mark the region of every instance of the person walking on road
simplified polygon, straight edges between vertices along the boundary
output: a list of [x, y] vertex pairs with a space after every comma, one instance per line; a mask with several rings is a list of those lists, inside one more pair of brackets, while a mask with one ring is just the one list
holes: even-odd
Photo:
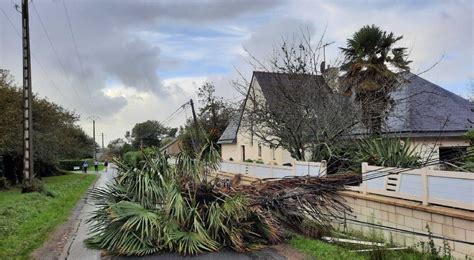
[[109, 171], [108, 170], [108, 163], [109, 165], [107, 158], [104, 162], [105, 172]]
[[98, 160], [96, 158], [94, 161], [94, 167], [96, 174], [98, 172], [99, 164]]
[[87, 160], [84, 160], [82, 166], [83, 172], [86, 173], [87, 173], [88, 164]]

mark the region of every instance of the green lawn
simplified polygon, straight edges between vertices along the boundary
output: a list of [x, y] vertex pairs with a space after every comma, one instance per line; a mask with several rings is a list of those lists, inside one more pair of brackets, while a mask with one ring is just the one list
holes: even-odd
[[[105, 165], [104, 167], [103, 162], [100, 162], [98, 169], [100, 171], [106, 170], [105, 169]], [[88, 169], [88, 173], [90, 172], [94, 172], [95, 170], [94, 171], [94, 166], [93, 164], [89, 164]]]
[[98, 176], [95, 175], [71, 174], [66, 175], [50, 177], [43, 179], [48, 190], [54, 191], [56, 197], [49, 197], [41, 193], [32, 193], [22, 194], [19, 189], [13, 189], [6, 191], [0, 191], [0, 259], [28, 259], [30, 254], [37, 248], [41, 246], [48, 237], [48, 233], [54, 230], [56, 226], [66, 221], [77, 202]]
[[307, 254], [307, 255], [316, 259], [335, 260], [343, 259], [358, 260], [392, 259], [405, 260], [430, 259], [439, 259], [437, 258], [432, 258], [430, 255], [417, 252], [411, 249], [404, 251], [388, 251], [383, 249], [369, 253], [356, 253], [347, 248], [338, 245], [332, 244], [318, 240], [308, 238], [301, 236], [295, 236], [288, 242], [291, 246]]

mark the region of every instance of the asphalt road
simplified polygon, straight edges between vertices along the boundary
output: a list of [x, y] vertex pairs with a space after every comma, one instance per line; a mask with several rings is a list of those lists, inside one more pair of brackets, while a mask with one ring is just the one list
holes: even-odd
[[247, 253], [239, 253], [229, 250], [224, 250], [219, 252], [202, 254], [195, 256], [182, 256], [175, 254], [170, 253], [149, 255], [150, 256], [136, 257], [126, 257], [122, 256], [118, 257], [112, 257], [112, 260], [225, 260], [283, 260], [287, 259], [287, 258], [277, 253], [276, 249], [270, 248], [264, 249]]
[[[85, 203], [79, 214], [77, 227], [75, 233], [68, 240], [60, 259], [81, 260], [90, 260], [101, 259], [101, 251], [97, 250], [93, 250], [86, 247], [84, 243], [84, 240], [89, 237], [88, 234], [90, 225], [85, 221], [90, 218], [90, 214], [97, 208], [93, 204], [92, 205], [88, 195], [85, 200]], [[116, 170], [110, 165], [108, 172], [99, 172], [100, 176], [96, 183], [95, 182], [94, 188], [104, 186], [113, 179]]]

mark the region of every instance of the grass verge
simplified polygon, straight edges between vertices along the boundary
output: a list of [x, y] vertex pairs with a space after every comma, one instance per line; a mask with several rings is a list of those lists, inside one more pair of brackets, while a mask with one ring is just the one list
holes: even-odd
[[46, 188], [54, 192], [55, 197], [50, 197], [38, 192], [22, 194], [19, 189], [13, 189], [5, 191], [0, 191], [0, 259], [28, 259], [30, 254], [47, 240], [49, 232], [53, 231], [55, 227], [67, 220], [67, 219], [77, 202], [98, 176], [94, 175], [73, 174], [43, 178]]
[[333, 260], [345, 259], [364, 260], [387, 259], [412, 260], [423, 259], [443, 259], [441, 258], [434, 257], [428, 254], [424, 254], [411, 249], [400, 251], [388, 251], [381, 248], [372, 252], [367, 252], [361, 253], [351, 252], [351, 249], [356, 249], [354, 248], [350, 249], [341, 245], [332, 244], [322, 241], [308, 238], [301, 236], [294, 236], [289, 242], [290, 245], [296, 249], [305, 253], [309, 256], [316, 259], [324, 259]]

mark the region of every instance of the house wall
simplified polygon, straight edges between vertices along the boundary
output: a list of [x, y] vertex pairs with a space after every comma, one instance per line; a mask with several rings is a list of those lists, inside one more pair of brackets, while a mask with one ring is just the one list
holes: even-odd
[[[417, 202], [400, 199], [390, 198], [374, 195], [365, 195], [353, 192], [343, 192], [343, 196], [353, 211], [352, 216], [346, 214], [346, 220], [339, 224], [334, 224], [340, 229], [358, 230], [366, 234], [376, 233], [383, 236], [387, 242], [391, 240], [395, 243], [402, 246], [414, 246], [421, 241], [427, 242], [427, 237], [423, 236], [372, 228], [366, 226], [358, 225], [350, 220], [362, 221], [400, 229], [423, 233], [427, 233], [426, 225], [428, 225], [433, 235], [458, 240], [458, 242], [448, 241], [453, 258], [457, 258], [474, 257], [474, 245], [470, 245], [464, 242], [470, 242], [474, 241], [474, 216], [472, 211], [456, 209], [440, 206], [424, 206]], [[435, 238], [433, 240], [437, 247], [443, 247], [443, 240]]]
[[[239, 132], [236, 143], [230, 144], [222, 144], [221, 146], [222, 160], [228, 160], [233, 159], [233, 161], [239, 162], [243, 161], [242, 152], [242, 146], [246, 147], [245, 148], [245, 159], [249, 159], [255, 161], [260, 160], [267, 164], [275, 164], [282, 165], [285, 163], [291, 163], [293, 160], [289, 152], [281, 148], [273, 149], [266, 145], [262, 144], [257, 140], [258, 138], [254, 137], [253, 143], [249, 133], [243, 133], [240, 130]], [[258, 151], [259, 149], [259, 144], [261, 147], [261, 155], [260, 157]]]
[[[249, 159], [255, 161], [260, 160], [267, 164], [276, 164], [281, 165], [287, 163], [291, 163], [293, 160], [289, 152], [281, 148], [273, 149], [267, 144], [263, 144], [262, 140], [252, 135], [250, 131], [241, 125], [238, 132], [236, 143], [230, 144], [221, 144], [222, 158], [224, 160], [228, 160], [231, 158], [235, 161], [243, 161], [242, 150], [242, 146], [245, 147], [245, 159]], [[253, 94], [257, 96], [257, 98], [264, 98], [258, 83], [259, 82], [254, 79], [251, 84], [254, 91]], [[247, 102], [245, 105], [245, 109], [251, 109], [251, 102]], [[261, 147], [261, 153], [259, 156], [259, 144]]]
[[410, 143], [415, 147], [416, 147], [415, 151], [418, 152], [424, 161], [431, 161], [439, 159], [439, 147], [465, 147], [469, 146], [469, 141], [461, 137], [418, 137], [416, 138], [410, 138]]

